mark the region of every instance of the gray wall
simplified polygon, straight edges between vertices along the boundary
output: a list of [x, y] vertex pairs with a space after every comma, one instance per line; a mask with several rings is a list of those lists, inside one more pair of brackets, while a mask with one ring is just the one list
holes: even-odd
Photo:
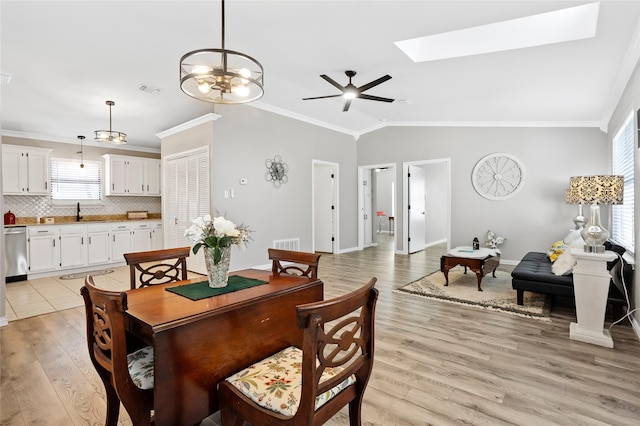
[[[518, 262], [528, 251], [544, 251], [554, 242], [564, 237], [573, 225], [572, 220], [576, 213], [576, 207], [565, 204], [564, 197], [570, 177], [576, 175], [607, 173], [609, 169], [607, 161], [603, 161], [608, 155], [607, 135], [596, 128], [530, 128], [450, 127], [387, 127], [361, 137], [357, 143], [358, 165], [396, 162], [397, 205], [402, 207], [402, 162], [451, 158], [451, 246], [467, 245], [474, 236], [483, 237], [489, 229], [499, 230], [500, 235], [509, 239], [501, 246], [504, 261]], [[497, 152], [508, 153], [518, 158], [524, 166], [524, 186], [520, 192], [508, 200], [496, 201], [487, 200], [476, 193], [471, 183], [471, 172], [477, 161], [489, 154]], [[397, 211], [398, 250], [403, 250], [406, 236], [402, 235], [403, 223], [402, 213]], [[603, 210], [603, 220], [608, 221], [608, 208]], [[387, 148], [393, 144], [393, 151]]]
[[[348, 250], [357, 246], [357, 174], [355, 144], [353, 137], [248, 106], [219, 106], [215, 112], [223, 116], [213, 124], [212, 161], [212, 200], [213, 208], [237, 223], [245, 223], [253, 230], [251, 242], [242, 256], [232, 256], [231, 268], [235, 269], [268, 264], [267, 249], [274, 240], [300, 237], [301, 251], [312, 251], [312, 159], [338, 163], [338, 250]], [[265, 179], [265, 160], [272, 159], [278, 154], [289, 167], [287, 183], [278, 188]], [[234, 198], [224, 198], [224, 191], [234, 191]], [[240, 178], [248, 179], [248, 185], [240, 185]], [[165, 156], [164, 140], [162, 152]]]

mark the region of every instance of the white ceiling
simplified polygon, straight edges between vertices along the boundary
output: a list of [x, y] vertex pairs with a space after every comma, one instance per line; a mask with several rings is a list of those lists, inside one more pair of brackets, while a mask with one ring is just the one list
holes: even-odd
[[[523, 125], [528, 124], [604, 126], [638, 54], [626, 51], [637, 42], [640, 1], [601, 1], [596, 36], [592, 38], [485, 54], [414, 63], [393, 42], [516, 19], [589, 3], [570, 1], [254, 1], [226, 0], [226, 47], [255, 57], [265, 68], [265, 96], [251, 105], [317, 123], [356, 136], [386, 125], [475, 124]], [[179, 58], [189, 50], [220, 47], [220, 1], [0, 1], [0, 71], [11, 74], [10, 83], [0, 85], [2, 130], [4, 135], [42, 136], [53, 140], [76, 141], [76, 134], [92, 139], [94, 130], [108, 128], [108, 99], [113, 101], [113, 129], [127, 133], [130, 147], [159, 148], [159, 132], [214, 111], [214, 105], [192, 99], [179, 91]], [[356, 99], [348, 112], [342, 112], [341, 98], [303, 101], [304, 97], [338, 94], [336, 89], [318, 76], [323, 73], [346, 85], [345, 69], [358, 71], [352, 82], [358, 87], [388, 73], [394, 78], [365, 93], [407, 101], [387, 103]], [[142, 83], [161, 90], [152, 95], [137, 90]]]

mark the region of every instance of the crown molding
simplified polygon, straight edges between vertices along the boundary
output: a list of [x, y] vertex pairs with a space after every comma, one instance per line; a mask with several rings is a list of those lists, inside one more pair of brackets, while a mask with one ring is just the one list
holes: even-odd
[[620, 65], [620, 70], [614, 85], [611, 90], [611, 95], [609, 100], [604, 109], [600, 124], [600, 129], [607, 134], [609, 123], [616, 109], [629, 82], [634, 70], [640, 59], [640, 18], [635, 27], [634, 32], [622, 62]]
[[[65, 138], [54, 136], [6, 130], [1, 130], [0, 134], [4, 137], [13, 137], [22, 139], [37, 140], [47, 142], [52, 142], [78, 145], [78, 138]], [[103, 148], [107, 147], [111, 150], [116, 150], [131, 151], [151, 153], [160, 153], [160, 148], [151, 148], [125, 144], [108, 144], [96, 142], [92, 140], [85, 139], [83, 143], [85, 146], [89, 146]]]
[[214, 113], [207, 113], [207, 114], [178, 125], [158, 133], [155, 136], [161, 139], [184, 131], [195, 127], [202, 124], [215, 121], [223, 117], [222, 115]]
[[270, 112], [314, 125], [345, 134], [352, 136], [357, 140], [360, 135], [360, 133], [337, 126], [300, 114], [296, 113], [277, 107], [272, 106], [259, 101], [255, 102], [246, 105]]
[[440, 121], [432, 122], [427, 121], [423, 122], [387, 122], [376, 125], [362, 131], [362, 134], [369, 133], [385, 127], [485, 127], [508, 128], [563, 128], [596, 128], [600, 127], [600, 122], [596, 121], [515, 121], [511, 122], [501, 121], [471, 121], [467, 122], [445, 121]]

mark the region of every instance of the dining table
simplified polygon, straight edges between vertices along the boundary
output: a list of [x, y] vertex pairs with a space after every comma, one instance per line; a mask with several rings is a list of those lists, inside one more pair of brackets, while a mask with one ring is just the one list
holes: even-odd
[[195, 425], [219, 409], [218, 394], [218, 383], [234, 373], [288, 346], [302, 347], [303, 331], [297, 327], [296, 305], [323, 300], [323, 282], [318, 279], [254, 269], [244, 269], [229, 274], [265, 282], [248, 288], [195, 300], [176, 293], [176, 287], [206, 281], [206, 277], [140, 288], [127, 291], [126, 329], [133, 336], [154, 348], [154, 416], [156, 425]]

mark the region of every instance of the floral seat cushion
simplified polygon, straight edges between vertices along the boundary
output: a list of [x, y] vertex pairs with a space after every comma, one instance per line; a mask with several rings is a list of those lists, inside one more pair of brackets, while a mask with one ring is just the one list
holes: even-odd
[[153, 389], [154, 385], [154, 354], [153, 347], [148, 346], [127, 355], [127, 360], [129, 373], [135, 385], [141, 389]]
[[[294, 416], [298, 409], [302, 386], [302, 351], [295, 347], [289, 347], [227, 378], [226, 381], [230, 383], [246, 396], [262, 407], [276, 412], [286, 416]], [[341, 383], [323, 394], [316, 397], [315, 410], [319, 408], [341, 391], [356, 381], [356, 376], [352, 375]], [[320, 379], [321, 383], [343, 370], [341, 367], [325, 369]]]

